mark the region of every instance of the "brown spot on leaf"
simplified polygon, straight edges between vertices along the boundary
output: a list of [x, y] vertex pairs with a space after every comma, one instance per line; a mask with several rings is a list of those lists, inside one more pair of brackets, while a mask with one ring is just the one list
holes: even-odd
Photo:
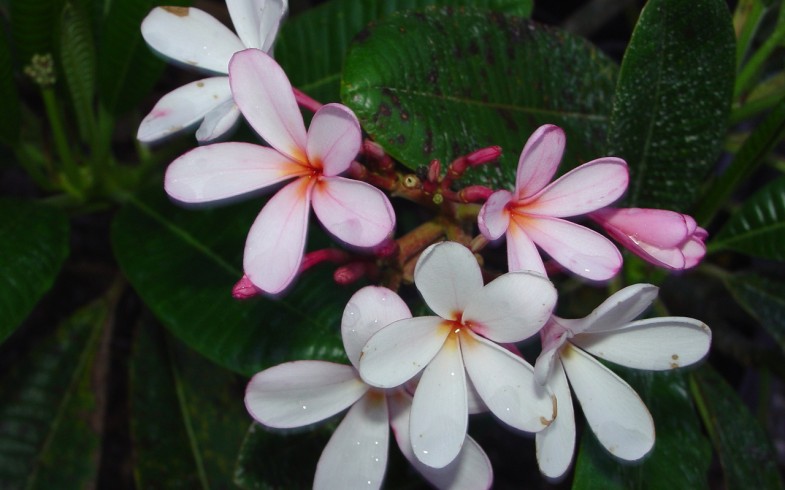
[[189, 16], [190, 12], [189, 13], [190, 7], [166, 6], [160, 7], [170, 13], [176, 16], [181, 17], [185, 17]]
[[406, 111], [404, 110], [400, 112], [400, 119], [403, 121], [408, 122], [409, 118], [409, 113]]

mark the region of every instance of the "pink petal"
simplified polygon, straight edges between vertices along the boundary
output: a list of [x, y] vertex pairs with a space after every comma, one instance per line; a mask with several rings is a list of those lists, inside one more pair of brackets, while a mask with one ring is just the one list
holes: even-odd
[[166, 192], [175, 199], [182, 202], [193, 203], [209, 202], [237, 196], [273, 185], [301, 174], [302, 167], [291, 161], [273, 149], [247, 143], [229, 142], [197, 147], [173, 161], [167, 169], [164, 181]]
[[150, 47], [164, 56], [187, 65], [222, 74], [227, 74], [229, 60], [234, 53], [245, 48], [240, 39], [230, 30], [215, 18], [203, 11], [193, 7], [155, 7], [142, 22], [141, 30], [143, 37]]
[[328, 231], [341, 241], [359, 247], [371, 247], [379, 244], [391, 234], [395, 224], [395, 215], [390, 202], [382, 191], [364, 182], [338, 177], [323, 177], [314, 185], [313, 206], [316, 216]]
[[650, 284], [640, 283], [623, 288], [612, 295], [596, 308], [585, 318], [571, 321], [569, 327], [573, 334], [588, 333], [596, 333], [608, 331], [615, 331], [641, 315], [650, 307], [657, 297], [658, 287]]
[[508, 270], [511, 272], [528, 270], [545, 275], [546, 271], [540, 254], [535, 245], [524, 229], [516, 220], [512, 220], [506, 234], [507, 244]]
[[447, 338], [442, 348], [425, 369], [415, 392], [412, 404], [410, 430], [412, 449], [417, 459], [426, 465], [436, 468], [443, 468], [457, 457], [465, 440], [468, 423], [468, 413], [465, 374], [457, 335], [452, 335]]
[[629, 177], [627, 166], [624, 161], [618, 158], [606, 157], [586, 163], [572, 170], [549, 185], [520, 208], [523, 212], [542, 216], [567, 217], [588, 213], [609, 205], [621, 197], [626, 190]]
[[294, 280], [302, 261], [307, 231], [311, 187], [308, 178], [299, 178], [278, 191], [268, 202], [262, 210], [249, 231], [244, 254], [244, 271], [251, 281], [263, 291], [274, 294], [281, 292]]
[[359, 370], [360, 355], [363, 347], [372, 336], [382, 328], [394, 322], [402, 319], [411, 318], [411, 314], [405, 302], [395, 293], [387, 288], [371, 286], [366, 286], [355, 293], [350, 299], [344, 311], [341, 324], [343, 344], [348, 357], [352, 364]]
[[545, 276], [530, 272], [511, 272], [498, 277], [473, 295], [463, 313], [462, 322], [476, 332], [496, 342], [508, 343], [521, 341], [537, 333], [545, 324], [550, 317], [556, 302], [557, 294], [553, 285]]
[[510, 224], [510, 214], [507, 205], [512, 198], [512, 193], [505, 190], [500, 190], [492, 194], [481, 208], [478, 217], [478, 224], [481, 232], [488, 240], [495, 240], [501, 237], [507, 230]]
[[229, 86], [228, 77], [213, 77], [196, 81], [182, 86], [163, 96], [156, 104], [149, 114], [143, 119], [137, 132], [137, 139], [143, 142], [151, 142], [171, 135], [189, 128], [197, 123], [213, 110], [232, 98]]
[[236, 126], [240, 116], [239, 110], [232, 99], [224, 102], [216, 107], [206, 114], [202, 123], [196, 131], [196, 138], [201, 143], [206, 143], [221, 137], [230, 131]]
[[522, 199], [527, 198], [535, 194], [545, 187], [552, 179], [560, 163], [564, 151], [566, 138], [562, 129], [553, 125], [543, 125], [536, 130], [528, 140], [520, 156], [516, 176], [516, 199]]
[[695, 222], [691, 217], [671, 211], [658, 209], [625, 208], [619, 209], [607, 208], [599, 210], [592, 214], [592, 218], [597, 220], [613, 237], [618, 239], [622, 237], [635, 242], [644, 242], [660, 248], [678, 247], [695, 231]]
[[702, 260], [706, 253], [705, 239], [707, 238], [708, 234], [703, 228], [698, 228], [692, 238], [683, 246], [682, 250], [685, 260], [684, 269], [696, 266]]
[[594, 231], [571, 222], [555, 218], [534, 218], [526, 220], [526, 231], [530, 238], [557, 262], [574, 273], [588, 279], [600, 281], [609, 279], [617, 273], [622, 264], [622, 258], [620, 252], [608, 239]]
[[558, 414], [550, 426], [535, 435], [538, 466], [540, 470], [547, 478], [558, 478], [565, 474], [569, 468], [573, 458], [576, 439], [576, 430], [572, 398], [567, 378], [561, 363], [557, 358], [553, 372], [548, 379], [547, 385], [553, 392], [557, 400]]
[[387, 405], [384, 395], [372, 390], [354, 404], [332, 435], [319, 460], [314, 480], [313, 488], [326, 490], [362, 488], [367, 489], [376, 489], [381, 488], [386, 468], [389, 443], [388, 412]]
[[461, 333], [461, 349], [466, 370], [479, 394], [492, 413], [506, 424], [519, 430], [537, 432], [546, 428], [556, 416], [556, 405], [549, 392], [535, 381], [532, 367], [521, 358], [495, 344], [472, 333]]
[[328, 104], [321, 107], [315, 114], [311, 122], [307, 135], [306, 151], [310, 162], [317, 167], [322, 166], [324, 176], [334, 176], [342, 173], [348, 169], [350, 164], [358, 153], [361, 145], [362, 134], [358, 120], [351, 110], [340, 104]]
[[469, 249], [455, 242], [442, 242], [430, 246], [422, 252], [417, 262], [414, 273], [415, 283], [426, 304], [438, 315], [449, 320], [455, 320], [459, 319], [466, 306], [474, 295], [484, 286], [481, 271], [476, 259]]
[[268, 53], [278, 31], [281, 19], [287, 11], [286, 0], [227, 0], [226, 4], [236, 31], [246, 47], [260, 49]]
[[229, 63], [230, 83], [235, 102], [250, 125], [268, 144], [296, 161], [307, 164], [307, 158], [305, 152], [307, 138], [304, 124], [289, 81], [281, 67], [268, 55], [258, 49], [249, 49], [235, 54]]
[[278, 365], [256, 374], [248, 384], [245, 397], [245, 405], [251, 415], [259, 422], [269, 427], [282, 428], [290, 428], [308, 425], [325, 419], [347, 408], [367, 392], [368, 386], [362, 382], [354, 369], [350, 366], [321, 361], [297, 361]]

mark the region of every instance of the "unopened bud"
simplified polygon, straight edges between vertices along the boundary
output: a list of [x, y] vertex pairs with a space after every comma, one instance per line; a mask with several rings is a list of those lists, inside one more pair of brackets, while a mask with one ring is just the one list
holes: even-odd
[[487, 201], [487, 200], [494, 191], [492, 189], [479, 185], [472, 185], [474, 186], [469, 186], [459, 191], [458, 196], [463, 202], [470, 203], [478, 203]]
[[502, 154], [502, 148], [499, 146], [492, 146], [476, 150], [465, 157], [467, 163], [471, 166], [479, 165], [496, 160]]
[[30, 64], [24, 67], [24, 73], [28, 76], [38, 85], [43, 88], [50, 87], [54, 85], [56, 81], [56, 77], [54, 69], [54, 61], [52, 55], [48, 53], [43, 55], [37, 54], [33, 55]]
[[441, 172], [441, 163], [437, 160], [432, 160], [428, 167], [427, 180], [431, 182], [437, 182], [440, 180]]
[[362, 150], [365, 155], [372, 158], [379, 160], [383, 159], [386, 155], [382, 147], [377, 143], [373, 141], [365, 139], [367, 140], [363, 140], [362, 146]]
[[255, 286], [247, 276], [248, 275], [244, 275], [234, 286], [232, 290], [232, 295], [234, 299], [241, 300], [245, 300], [262, 294], [264, 292]]
[[333, 276], [336, 283], [342, 285], [348, 285], [353, 283], [362, 278], [367, 272], [366, 262], [354, 262], [342, 266], [336, 269]]

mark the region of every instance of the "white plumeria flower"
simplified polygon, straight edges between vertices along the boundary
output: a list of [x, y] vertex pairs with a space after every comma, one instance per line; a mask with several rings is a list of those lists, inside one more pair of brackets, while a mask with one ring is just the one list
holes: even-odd
[[551, 478], [558, 478], [568, 470], [573, 457], [576, 433], [570, 387], [579, 401], [588, 424], [602, 445], [611, 453], [620, 459], [632, 461], [640, 459], [650, 451], [655, 441], [655, 431], [651, 415], [642, 400], [628, 384], [597, 360], [592, 355], [626, 367], [649, 370], [667, 370], [699, 362], [708, 353], [712, 334], [707, 326], [698, 320], [682, 317], [664, 317], [632, 321], [648, 308], [657, 296], [658, 287], [648, 284], [638, 284], [622, 289], [610, 297], [584, 319], [563, 319], [554, 316], [541, 333], [543, 349], [535, 364], [535, 374], [538, 382], [551, 388], [558, 400], [558, 417], [548, 428], [536, 435], [537, 459], [542, 473]]
[[410, 436], [416, 457], [424, 464], [436, 468], [450, 464], [459, 453], [466, 436], [469, 410], [469, 398], [472, 387], [485, 406], [506, 424], [523, 431], [534, 432], [547, 428], [555, 416], [555, 406], [550, 394], [535, 383], [532, 365], [494, 342], [510, 343], [523, 340], [537, 333], [550, 316], [556, 300], [556, 292], [551, 282], [540, 274], [527, 272], [507, 273], [484, 286], [480, 269], [473, 254], [465, 247], [452, 241], [429, 246], [419, 258], [414, 273], [415, 283], [426, 303], [438, 316], [407, 318], [394, 322], [373, 335], [363, 349], [360, 364], [360, 373], [364, 380], [374, 386], [389, 388], [401, 385], [423, 371], [414, 395], [410, 426]]
[[196, 133], [197, 141], [204, 142], [217, 139], [234, 127], [241, 114], [233, 100], [228, 77], [228, 65], [233, 53], [249, 48], [256, 48], [268, 52], [272, 49], [280, 24], [288, 9], [287, 0], [225, 0], [237, 35], [212, 16], [197, 8], [185, 7], [158, 7], [152, 10], [142, 23], [142, 35], [150, 47], [165, 57], [181, 64], [219, 75], [195, 81], [178, 88], [162, 97], [142, 122], [138, 130], [137, 137], [141, 142], [151, 142], [186, 129], [202, 121]]
[[386, 390], [371, 387], [360, 379], [357, 370], [362, 346], [371, 335], [387, 324], [411, 316], [406, 304], [392, 291], [379, 287], [366, 287], [354, 294], [345, 310], [342, 323], [343, 343], [352, 366], [320, 361], [301, 361], [281, 364], [261, 372], [253, 377], [247, 388], [245, 402], [249, 413], [260, 423], [272, 428], [290, 428], [304, 426], [320, 421], [351, 407], [326, 446], [318, 462], [313, 488], [318, 489], [377, 489], [381, 487], [386, 467], [390, 425], [404, 455], [424, 477], [439, 489], [461, 490], [488, 489], [493, 477], [490, 462], [478, 444], [468, 437], [455, 463], [438, 470], [425, 466], [414, 458], [408, 436], [408, 425], [411, 397], [401, 388]]

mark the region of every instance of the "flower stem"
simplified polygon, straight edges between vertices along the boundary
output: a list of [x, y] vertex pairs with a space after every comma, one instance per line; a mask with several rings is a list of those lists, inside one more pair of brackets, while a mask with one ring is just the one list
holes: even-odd
[[64, 185], [65, 189], [70, 193], [75, 193], [76, 196], [81, 197], [82, 191], [82, 181], [78, 167], [74, 159], [69, 145], [57, 102], [54, 91], [51, 87], [43, 86], [41, 92], [47, 116], [52, 132], [56, 149], [61, 161], [62, 161], [65, 180]]

